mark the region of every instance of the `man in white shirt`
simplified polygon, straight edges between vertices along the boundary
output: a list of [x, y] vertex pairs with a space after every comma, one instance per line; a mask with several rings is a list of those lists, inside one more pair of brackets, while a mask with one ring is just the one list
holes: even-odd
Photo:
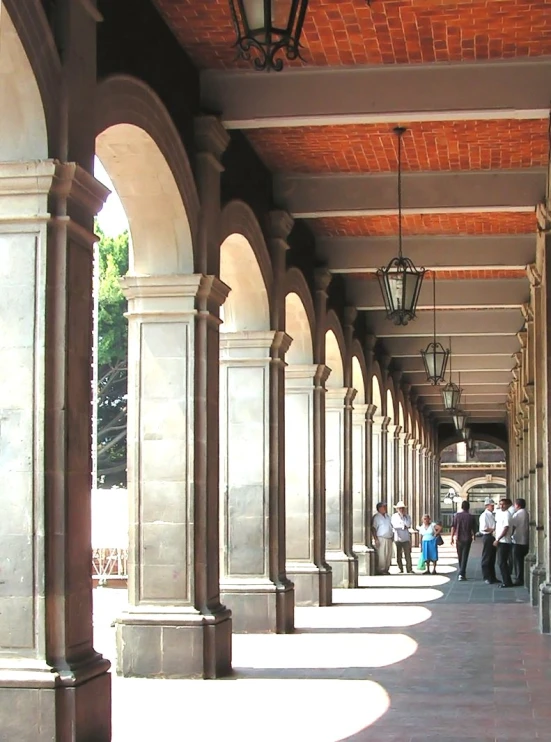
[[514, 585], [519, 586], [524, 585], [524, 561], [529, 549], [529, 514], [526, 510], [526, 501], [522, 498], [517, 498], [514, 504], [514, 512], [512, 518], [513, 534], [512, 532], [513, 552], [513, 558], [515, 578]]
[[497, 562], [500, 570], [502, 582], [498, 587], [505, 588], [513, 587], [510, 570], [509, 563], [512, 547], [512, 516], [508, 509], [512, 504], [510, 498], [505, 498], [500, 501], [500, 509], [496, 514], [496, 519], [495, 538], [494, 545], [497, 549]]
[[486, 498], [485, 503], [485, 509], [481, 514], [479, 520], [479, 531], [483, 536], [483, 543], [481, 563], [481, 567], [484, 580], [486, 584], [492, 584], [497, 582], [495, 569], [496, 557], [496, 549], [494, 546], [495, 517], [494, 512], [495, 501], [490, 498]]
[[390, 517], [387, 511], [387, 504], [384, 502], [379, 502], [376, 507], [377, 511], [372, 518], [371, 528], [374, 545], [377, 553], [377, 568], [378, 574], [385, 575], [389, 574], [389, 569], [392, 557], [393, 531]]
[[411, 523], [411, 518], [406, 512], [406, 507], [404, 501], [399, 501], [394, 507], [398, 511], [391, 516], [391, 522], [394, 534], [394, 540], [396, 548], [396, 557], [399, 570], [403, 574], [403, 559], [405, 556], [406, 567], [408, 574], [413, 574], [411, 558], [411, 538], [410, 533]]

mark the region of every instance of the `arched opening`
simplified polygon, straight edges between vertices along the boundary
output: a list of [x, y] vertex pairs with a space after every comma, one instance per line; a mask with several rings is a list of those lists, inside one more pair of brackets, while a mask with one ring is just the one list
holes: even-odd
[[129, 270], [130, 275], [149, 275], [192, 274], [194, 269], [192, 237], [185, 206], [173, 174], [161, 150], [150, 134], [134, 124], [122, 123], [111, 126], [97, 136], [96, 153], [109, 176], [123, 205], [128, 219], [132, 242]]
[[29, 162], [48, 159], [48, 146], [46, 118], [37, 82], [29, 60], [10, 17], [5, 7], [0, 6], [0, 100], [2, 104], [2, 114], [0, 118], [0, 162]]

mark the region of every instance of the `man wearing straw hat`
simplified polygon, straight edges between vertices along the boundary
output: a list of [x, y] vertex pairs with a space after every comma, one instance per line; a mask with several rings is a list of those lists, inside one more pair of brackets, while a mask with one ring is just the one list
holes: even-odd
[[394, 534], [394, 540], [396, 547], [396, 557], [399, 570], [403, 574], [403, 559], [405, 556], [406, 567], [408, 574], [413, 574], [411, 558], [411, 540], [410, 531], [412, 522], [410, 517], [406, 512], [406, 504], [401, 500], [394, 506], [397, 512], [392, 515], [391, 521]]

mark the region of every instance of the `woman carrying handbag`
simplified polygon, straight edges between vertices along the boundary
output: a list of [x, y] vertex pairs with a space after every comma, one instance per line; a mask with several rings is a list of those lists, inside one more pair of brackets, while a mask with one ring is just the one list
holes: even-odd
[[423, 574], [431, 574], [430, 569], [431, 561], [433, 565], [432, 575], [436, 574], [436, 566], [438, 559], [438, 545], [444, 543], [441, 536], [442, 528], [440, 524], [431, 521], [430, 515], [425, 514], [422, 520], [422, 524], [418, 529], [422, 539], [422, 552], [423, 558], [426, 564], [426, 570]]

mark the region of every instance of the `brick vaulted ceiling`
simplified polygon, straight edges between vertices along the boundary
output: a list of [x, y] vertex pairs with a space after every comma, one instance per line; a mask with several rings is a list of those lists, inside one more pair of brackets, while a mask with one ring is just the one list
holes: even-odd
[[287, 65], [283, 73], [259, 73], [235, 58], [229, 0], [154, 0], [163, 17], [201, 72], [203, 106], [219, 113], [227, 129], [241, 129], [273, 175], [275, 199], [297, 219], [306, 220], [316, 237], [319, 257], [331, 271], [345, 276], [348, 300], [366, 314], [367, 323], [403, 375], [438, 418], [444, 419], [438, 391], [425, 383], [419, 351], [432, 336], [432, 280], [424, 280], [417, 320], [400, 329], [386, 321], [374, 271], [397, 253], [396, 139], [391, 130], [398, 124], [407, 128], [403, 141], [404, 252], [418, 264], [436, 271], [437, 331], [442, 340], [452, 337], [454, 368], [462, 371], [461, 379], [473, 423], [504, 419], [506, 395], [524, 321], [521, 309], [531, 294], [525, 266], [535, 261], [536, 240], [535, 206], [545, 198], [549, 156], [549, 102], [551, 91], [551, 0], [372, 0], [371, 7], [363, 0], [310, 0], [302, 41], [304, 59]]

